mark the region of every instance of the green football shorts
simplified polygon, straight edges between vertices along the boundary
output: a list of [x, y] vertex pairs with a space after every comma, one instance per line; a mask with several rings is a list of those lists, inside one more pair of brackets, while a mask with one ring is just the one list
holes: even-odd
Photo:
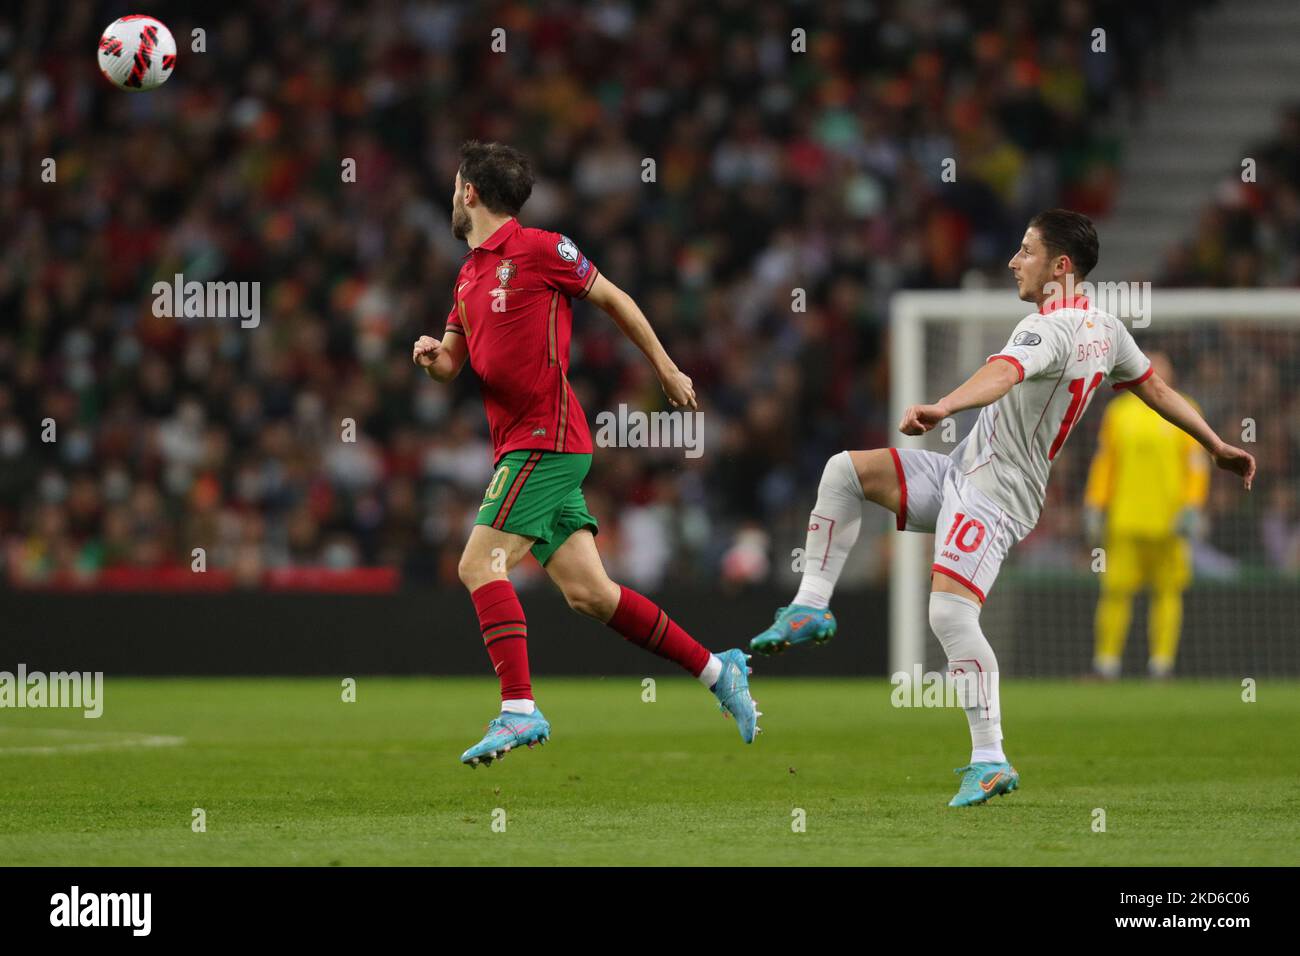
[[581, 486], [591, 466], [592, 454], [518, 450], [507, 453], [499, 460], [480, 507], [475, 523], [511, 533], [536, 539], [530, 551], [542, 566], [575, 531], [588, 527], [595, 535], [599, 525], [587, 508]]

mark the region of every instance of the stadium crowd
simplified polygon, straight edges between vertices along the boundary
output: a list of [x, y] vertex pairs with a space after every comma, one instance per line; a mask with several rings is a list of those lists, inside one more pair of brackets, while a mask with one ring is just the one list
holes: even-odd
[[[464, 247], [449, 232], [449, 200], [462, 139], [506, 140], [531, 154], [540, 178], [521, 221], [562, 231], [640, 303], [704, 400], [704, 455], [690, 460], [674, 449], [599, 449], [586, 492], [612, 572], [644, 590], [670, 582], [746, 587], [771, 580], [797, 545], [823, 460], [839, 449], [889, 444], [886, 302], [895, 289], [1005, 283], [1005, 263], [1032, 211], [1057, 205], [1104, 213], [1117, 180], [1117, 145], [1098, 118], [1140, 104], [1195, 3], [1033, 2], [995, 6], [972, 0], [857, 4], [556, 2], [222, 5], [202, 23], [153, 5], [181, 44], [176, 76], [157, 93], [127, 96], [100, 79], [87, 42], [111, 17], [102, 3], [26, 3], [20, 20], [0, 27], [0, 316], [0, 567], [10, 583], [40, 584], [117, 567], [188, 567], [194, 547], [248, 585], [275, 568], [393, 566], [409, 582], [454, 584], [456, 560], [493, 465], [473, 374], [439, 387], [410, 364], [410, 343], [421, 333], [441, 334]], [[1211, 211], [1189, 254], [1170, 262], [1177, 279], [1229, 284], [1296, 283], [1297, 191]], [[650, 369], [604, 316], [579, 303], [570, 376], [586, 411], [666, 407]], [[260, 322], [156, 317], [152, 285], [184, 279], [260, 282]], [[1251, 517], [1258, 539], [1219, 542], [1230, 559], [1257, 554], [1293, 572], [1300, 568], [1300, 524], [1295, 491], [1279, 483]], [[1038, 558], [1077, 539], [1085, 450], [1077, 448], [1029, 554]], [[1185, 386], [1222, 423], [1241, 408], [1212, 406], [1231, 367], [1167, 346], [1187, 371]], [[862, 547], [849, 583], [883, 575], [888, 523], [880, 516], [880, 547]], [[1297, 381], [1296, 355], [1282, 352], [1251, 387]], [[1300, 123], [1289, 117], [1275, 161], [1300, 169]], [[1300, 408], [1269, 427], [1295, 464]], [[1090, 29], [1106, 26], [1113, 57], [1089, 54]], [[1243, 230], [1255, 236], [1249, 267], [1235, 254]], [[1211, 519], [1227, 516], [1239, 499], [1214, 496]], [[953, 184], [937, 175], [949, 156], [961, 172]], [[795, 27], [806, 29], [806, 53], [790, 49]], [[194, 28], [205, 28], [205, 53], [191, 52]], [[505, 52], [492, 51], [493, 28], [505, 28]], [[793, 289], [806, 290], [806, 310], [792, 311]], [[44, 159], [55, 160], [56, 181], [41, 179]]]

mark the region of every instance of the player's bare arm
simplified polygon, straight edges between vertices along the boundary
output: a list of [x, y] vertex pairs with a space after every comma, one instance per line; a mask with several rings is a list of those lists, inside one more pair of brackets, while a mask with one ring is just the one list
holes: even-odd
[[989, 405], [1006, 395], [1019, 379], [1017, 369], [1008, 362], [999, 360], [988, 363], [975, 372], [968, 380], [937, 403], [910, 406], [905, 412], [898, 429], [907, 435], [921, 435], [937, 426], [942, 420], [960, 411]]
[[644, 314], [632, 298], [601, 274], [596, 279], [586, 298], [612, 317], [625, 336], [637, 346], [650, 362], [659, 378], [666, 396], [672, 406], [693, 409], [698, 407], [692, 380], [672, 362]]
[[424, 335], [417, 339], [413, 348], [413, 361], [427, 372], [428, 376], [441, 383], [446, 383], [454, 379], [461, 371], [468, 355], [468, 350], [464, 336], [449, 329], [441, 340], [431, 336]]
[[1193, 437], [1208, 451], [1217, 466], [1242, 477], [1245, 489], [1250, 490], [1256, 468], [1255, 460], [1248, 452], [1225, 443], [1186, 399], [1170, 386], [1157, 374], [1153, 373], [1143, 382], [1133, 387], [1134, 393], [1161, 416]]

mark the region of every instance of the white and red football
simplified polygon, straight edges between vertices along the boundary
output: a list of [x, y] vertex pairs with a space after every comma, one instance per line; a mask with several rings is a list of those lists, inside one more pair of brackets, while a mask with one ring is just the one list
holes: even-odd
[[101, 71], [113, 84], [124, 90], [135, 92], [151, 90], [163, 84], [173, 72], [176, 60], [176, 43], [169, 29], [155, 18], [144, 15], [129, 15], [112, 22], [104, 32], [99, 43], [98, 60]]

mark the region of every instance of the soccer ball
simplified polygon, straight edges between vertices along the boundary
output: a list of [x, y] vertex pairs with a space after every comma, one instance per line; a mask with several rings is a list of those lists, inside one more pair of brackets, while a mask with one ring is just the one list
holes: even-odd
[[134, 92], [151, 90], [163, 84], [173, 72], [176, 59], [176, 43], [169, 29], [155, 18], [143, 15], [131, 15], [120, 18], [108, 26], [101, 38], [98, 51], [98, 62], [103, 75], [119, 88]]

